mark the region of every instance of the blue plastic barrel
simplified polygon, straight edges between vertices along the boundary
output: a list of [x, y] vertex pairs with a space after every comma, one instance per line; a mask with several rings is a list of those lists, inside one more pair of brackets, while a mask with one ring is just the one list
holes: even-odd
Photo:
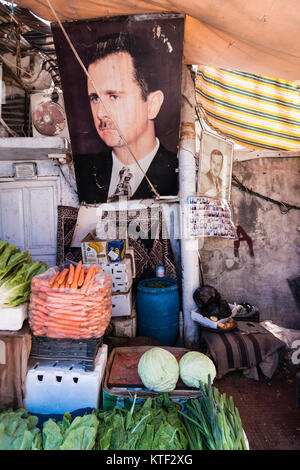
[[[179, 330], [179, 318], [180, 302], [177, 282], [171, 278], [156, 278], [144, 279], [138, 283], [136, 303], [137, 317], [137, 334], [140, 336], [145, 336], [153, 338], [160, 342], [161, 345], [172, 346], [175, 344]], [[161, 285], [163, 283], [166, 287], [153, 287], [154, 284]]]

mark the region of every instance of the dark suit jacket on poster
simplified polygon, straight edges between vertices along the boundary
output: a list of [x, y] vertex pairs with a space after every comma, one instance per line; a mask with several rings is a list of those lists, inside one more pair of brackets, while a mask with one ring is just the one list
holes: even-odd
[[[213, 177], [213, 176], [210, 169], [208, 172], [201, 175], [200, 186], [200, 194], [205, 196], [207, 192], [215, 188], [215, 185]], [[223, 182], [222, 178], [218, 177], [216, 179], [216, 194], [212, 197], [216, 197], [221, 198], [222, 196], [222, 188]]]
[[[89, 204], [93, 204], [107, 202], [109, 188], [112, 170], [112, 151], [102, 153], [77, 155], [74, 156], [74, 163], [79, 201]], [[147, 176], [159, 194], [163, 196], [174, 195], [178, 195], [178, 174], [176, 171], [178, 167], [178, 160], [176, 154], [167, 150], [161, 145], [160, 146], [147, 171]], [[141, 183], [130, 199], [143, 199], [152, 198], [155, 196], [147, 180], [144, 176]]]

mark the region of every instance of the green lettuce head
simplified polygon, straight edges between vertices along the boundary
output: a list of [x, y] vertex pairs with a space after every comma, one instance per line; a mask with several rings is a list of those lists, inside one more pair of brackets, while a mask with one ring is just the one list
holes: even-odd
[[173, 354], [166, 350], [158, 347], [155, 347], [145, 352], [140, 359], [138, 366], [138, 373], [145, 387], [156, 392], [169, 392], [175, 389], [179, 376], [179, 366], [177, 361]]
[[190, 351], [183, 356], [180, 360], [179, 365], [180, 372], [180, 376], [185, 385], [189, 387], [199, 388], [199, 382], [206, 384], [208, 383], [208, 374], [211, 378], [211, 384], [216, 376], [216, 369], [214, 364], [212, 360], [207, 356], [202, 353], [195, 351]]

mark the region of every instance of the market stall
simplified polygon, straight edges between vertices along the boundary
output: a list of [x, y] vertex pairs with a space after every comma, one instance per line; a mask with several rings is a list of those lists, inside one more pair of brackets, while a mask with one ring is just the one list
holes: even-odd
[[[270, 383], [283, 357], [295, 373], [299, 331], [274, 326], [257, 307], [232, 289], [229, 296], [224, 294], [230, 273], [238, 266], [240, 243], [246, 240], [250, 258], [254, 257], [253, 240], [239, 224], [232, 208], [233, 181], [248, 194], [256, 193], [240, 183], [233, 173], [236, 142], [274, 150], [293, 149], [300, 138], [293, 127], [298, 120], [297, 86], [289, 82], [206, 67], [182, 66], [189, 42], [184, 42], [190, 19], [181, 13], [165, 12], [94, 18], [68, 22], [55, 3], [47, 0], [47, 17], [55, 20], [47, 34], [34, 34], [26, 29], [26, 48], [31, 43], [37, 52], [53, 62], [51, 87], [31, 104], [32, 128], [42, 141], [30, 159], [27, 142], [36, 137], [6, 137], [0, 146], [3, 155], [2, 207], [0, 253], [0, 405], [0, 450], [149, 450], [153, 451], [246, 450], [250, 448], [248, 433], [233, 394], [222, 391], [222, 379], [232, 374], [255, 383]], [[235, 256], [226, 258], [219, 270], [224, 277], [224, 287], [209, 269], [217, 265], [213, 254], [208, 262], [209, 268], [204, 271], [206, 242], [220, 243], [220, 251], [229, 246]], [[14, 218], [5, 208], [12, 186], [18, 197]], [[34, 191], [35, 183], [50, 176], [56, 189]], [[270, 108], [252, 112], [258, 97]], [[57, 237], [50, 250], [45, 240], [55, 229]], [[13, 227], [17, 219], [19, 229], [24, 224], [23, 242]], [[265, 119], [265, 135], [257, 137], [259, 124]], [[61, 136], [55, 145], [48, 140], [47, 133]], [[289, 210], [298, 210], [299, 206], [281, 202]], [[286, 59], [272, 66], [281, 71]], [[233, 106], [230, 93], [240, 94]], [[295, 73], [291, 62], [286, 75]], [[280, 103], [274, 98], [280, 88]], [[238, 118], [241, 112], [246, 113], [243, 122]], [[285, 119], [281, 115], [282, 107], [286, 109]], [[44, 203], [38, 211], [39, 197]], [[35, 2], [24, 3], [36, 8]]]

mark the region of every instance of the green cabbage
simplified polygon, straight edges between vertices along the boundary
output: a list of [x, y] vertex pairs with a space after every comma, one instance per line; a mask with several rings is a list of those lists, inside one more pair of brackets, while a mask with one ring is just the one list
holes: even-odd
[[138, 373], [145, 387], [156, 392], [168, 392], [174, 390], [179, 377], [179, 367], [176, 358], [168, 351], [159, 347], [155, 347], [145, 352], [140, 359], [138, 366]]
[[186, 386], [191, 387], [199, 388], [199, 382], [208, 383], [208, 375], [211, 376], [211, 384], [216, 376], [216, 369], [214, 364], [212, 360], [208, 357], [202, 353], [195, 351], [190, 351], [183, 356], [179, 362], [180, 376], [182, 380]]

